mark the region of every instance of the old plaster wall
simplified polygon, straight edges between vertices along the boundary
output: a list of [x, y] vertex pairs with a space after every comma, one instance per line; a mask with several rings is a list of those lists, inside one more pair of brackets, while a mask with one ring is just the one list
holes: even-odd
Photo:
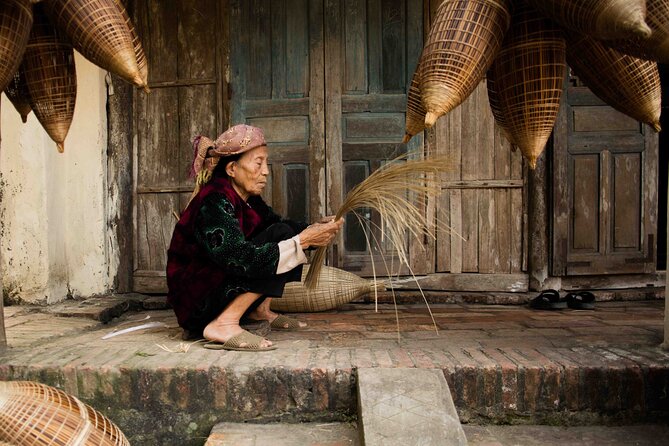
[[72, 125], [65, 143], [65, 153], [59, 154], [55, 146], [32, 113], [24, 125], [8, 99], [2, 95], [2, 141], [0, 151], [0, 247], [2, 254], [3, 285], [6, 299], [38, 303], [54, 303], [69, 296], [86, 297], [109, 291], [112, 274], [109, 267], [119, 263], [109, 261], [106, 226], [106, 165], [107, 131], [105, 73], [76, 53], [75, 60], [78, 78], [77, 101]]

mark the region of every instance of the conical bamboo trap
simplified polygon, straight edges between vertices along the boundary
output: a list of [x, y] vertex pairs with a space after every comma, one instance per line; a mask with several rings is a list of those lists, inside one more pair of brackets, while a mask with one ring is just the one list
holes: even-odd
[[138, 69], [144, 85], [144, 90], [148, 92], [149, 91], [148, 82], [148, 65], [145, 53], [138, 34], [137, 33], [134, 25], [126, 9], [121, 0], [114, 0], [122, 15], [131, 34]]
[[15, 382], [0, 382], [0, 440], [11, 444], [39, 446], [55, 445], [72, 446], [86, 445], [109, 446], [130, 446], [127, 438], [111, 420], [73, 396], [50, 386], [30, 381], [17, 381]]
[[518, 0], [514, 5], [513, 25], [507, 34], [501, 50], [488, 73], [488, 89], [492, 112], [498, 124], [509, 137], [510, 141], [519, 147], [533, 169], [538, 157], [542, 152], [551, 133], [558, 115], [566, 67], [566, 44], [561, 31], [550, 21], [538, 15], [535, 9]]
[[566, 28], [582, 33], [586, 33], [600, 39], [615, 39], [626, 38], [635, 36], [646, 37], [650, 35], [651, 31], [645, 21], [646, 11], [645, 0], [527, 0], [531, 5]]
[[120, 76], [139, 87], [147, 87], [139, 70], [132, 34], [115, 0], [44, 0], [45, 8], [51, 20], [68, 35], [74, 46], [82, 55], [97, 65]]
[[409, 90], [407, 94], [407, 100], [405, 136], [402, 142], [405, 143], [409, 142], [412, 137], [425, 129], [425, 119], [426, 111], [422, 103], [420, 88], [420, 75], [419, 71], [420, 67], [420, 63], [419, 63], [413, 75]]
[[663, 63], [669, 63], [669, 0], [646, 0], [647, 12], [646, 17], [646, 21], [653, 33], [648, 37], [635, 37], [623, 40], [607, 41], [606, 44], [615, 48], [627, 54], [644, 59], [657, 61]]
[[42, 10], [40, 3], [34, 6], [34, 23], [23, 61], [22, 68], [25, 78], [30, 104], [37, 118], [49, 135], [57, 144], [59, 152], [64, 152], [64, 141], [71, 125], [76, 99], [77, 87], [73, 48], [60, 34], [48, 20]]
[[424, 47], [420, 70], [420, 88], [423, 104], [427, 112], [424, 125], [429, 128], [435, 123], [438, 118], [456, 107], [466, 99], [481, 81], [497, 54], [510, 23], [511, 16], [507, 0], [445, 0], [437, 10], [435, 19]]
[[15, 74], [5, 89], [5, 93], [10, 100], [17, 111], [20, 115], [23, 123], [27, 123], [27, 118], [32, 109], [30, 105], [28, 92], [24, 71], [20, 68]]
[[12, 80], [20, 65], [28, 41], [33, 20], [32, 7], [29, 0], [3, 0], [0, 3], [0, 91], [3, 91]]
[[296, 312], [316, 312], [330, 310], [364, 296], [376, 289], [383, 289], [382, 283], [364, 279], [352, 273], [334, 267], [324, 266], [320, 269], [318, 284], [314, 289], [307, 288], [303, 283], [309, 268], [308, 264], [303, 268], [302, 283], [290, 282], [286, 284], [282, 298], [271, 299], [271, 309], [275, 311]]
[[660, 131], [661, 98], [661, 88], [659, 74], [656, 62], [639, 59], [622, 53], [606, 46], [597, 40], [585, 35], [575, 36], [571, 34], [568, 38], [567, 61], [574, 71], [590, 90], [609, 105], [635, 119], [648, 124], [653, 127], [656, 131]]

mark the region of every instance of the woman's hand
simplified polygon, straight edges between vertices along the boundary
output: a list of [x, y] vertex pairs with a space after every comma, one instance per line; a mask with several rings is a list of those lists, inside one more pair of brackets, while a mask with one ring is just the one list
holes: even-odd
[[[320, 223], [315, 223], [309, 226], [299, 234], [301, 247], [305, 249], [311, 246], [320, 247], [326, 246], [331, 243], [337, 233], [342, 227], [344, 222], [343, 217], [336, 221], [331, 217], [328, 222]], [[324, 221], [325, 219], [320, 220]]]

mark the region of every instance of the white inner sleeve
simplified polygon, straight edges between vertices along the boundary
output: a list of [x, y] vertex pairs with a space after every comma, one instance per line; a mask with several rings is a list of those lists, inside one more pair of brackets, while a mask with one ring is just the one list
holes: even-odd
[[289, 239], [278, 242], [279, 252], [279, 259], [276, 274], [281, 274], [290, 271], [299, 265], [307, 262], [307, 258], [301, 247], [299, 235], [297, 235]]

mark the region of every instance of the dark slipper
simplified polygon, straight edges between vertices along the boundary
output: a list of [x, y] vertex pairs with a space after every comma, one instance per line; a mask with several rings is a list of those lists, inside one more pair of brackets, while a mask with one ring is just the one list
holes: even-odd
[[531, 308], [543, 310], [550, 310], [563, 309], [567, 308], [567, 302], [561, 299], [558, 291], [551, 289], [546, 289], [548, 290], [543, 290], [540, 294], [530, 301], [529, 305]]
[[581, 291], [574, 293], [569, 293], [565, 299], [569, 308], [580, 310], [594, 310], [595, 306], [594, 307], [595, 298], [594, 294], [588, 291]]

